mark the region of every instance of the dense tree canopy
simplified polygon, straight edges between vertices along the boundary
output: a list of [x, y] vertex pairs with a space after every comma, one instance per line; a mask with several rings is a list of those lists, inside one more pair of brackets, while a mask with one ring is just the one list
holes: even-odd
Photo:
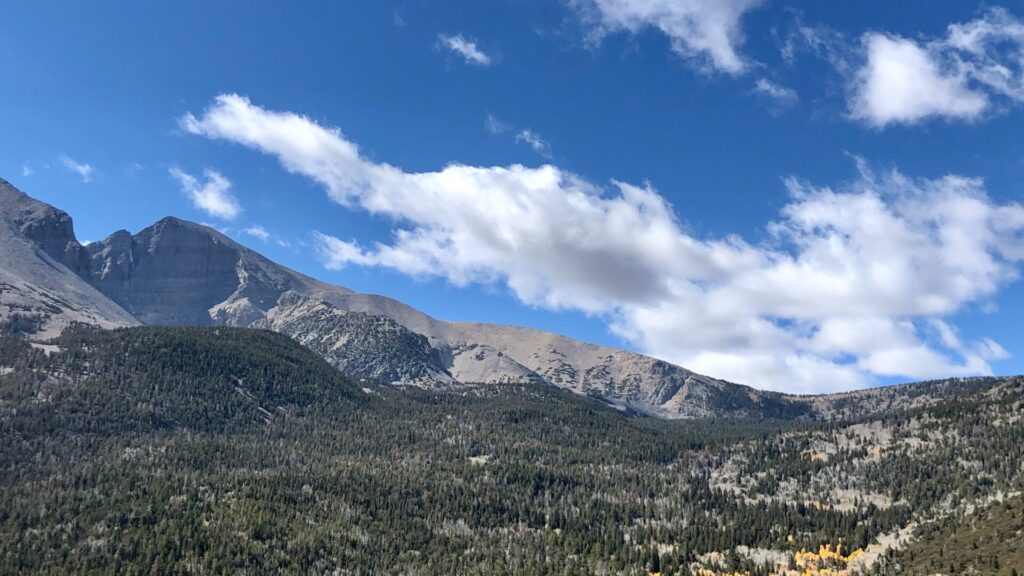
[[[82, 328], [67, 331], [49, 353], [5, 334], [0, 340], [0, 569], [11, 573], [180, 574], [246, 573], [337, 574], [690, 574], [699, 568], [774, 573], [748, 549], [774, 550], [796, 562], [798, 550], [842, 543], [850, 550], [869, 547], [881, 535], [933, 518], [922, 541], [947, 526], [958, 503], [1023, 487], [1019, 382], [995, 382], [983, 393], [863, 421], [822, 424], [774, 421], [657, 421], [618, 412], [594, 400], [539, 386], [488, 386], [447, 394], [353, 382], [286, 336], [265, 331], [224, 328], [147, 328], [110, 331]], [[890, 553], [884, 558], [890, 574], [916, 559]]]

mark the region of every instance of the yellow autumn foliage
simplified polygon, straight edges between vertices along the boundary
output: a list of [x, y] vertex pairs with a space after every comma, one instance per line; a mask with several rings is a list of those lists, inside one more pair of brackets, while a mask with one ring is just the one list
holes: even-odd
[[850, 576], [849, 565], [863, 554], [863, 550], [858, 549], [844, 555], [842, 543], [838, 543], [833, 550], [831, 544], [820, 545], [817, 551], [808, 551], [804, 550], [794, 553], [793, 558], [798, 570], [787, 570], [781, 573], [785, 576]]
[[[849, 565], [864, 554], [863, 550], [857, 549], [845, 555], [843, 546], [840, 542], [833, 548], [831, 544], [822, 544], [817, 551], [801, 550], [793, 554], [793, 560], [798, 569], [782, 569], [775, 574], [779, 576], [852, 576]], [[699, 568], [696, 572], [696, 576], [749, 576], [749, 572], [721, 572], [706, 568]]]

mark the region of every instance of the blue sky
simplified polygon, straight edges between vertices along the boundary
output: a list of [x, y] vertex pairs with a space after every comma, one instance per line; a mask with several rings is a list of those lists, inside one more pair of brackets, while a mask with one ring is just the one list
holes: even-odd
[[602, 0], [466, 1], [274, 3], [270, 2], [4, 2], [0, 21], [0, 176], [73, 214], [79, 238], [97, 241], [116, 229], [138, 230], [169, 214], [214, 225], [280, 263], [350, 288], [395, 297], [440, 318], [523, 324], [653, 354], [710, 374], [772, 389], [821, 391], [948, 375], [1024, 372], [1023, 289], [1017, 278], [1024, 258], [1024, 148], [1021, 144], [1024, 30], [1020, 5], [999, 3]]

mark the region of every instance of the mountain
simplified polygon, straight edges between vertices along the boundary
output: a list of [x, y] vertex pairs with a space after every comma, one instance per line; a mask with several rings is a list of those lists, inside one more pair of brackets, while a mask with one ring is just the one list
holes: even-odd
[[71, 218], [64, 212], [31, 198], [18, 190], [5, 180], [0, 179], [0, 320], [10, 323], [16, 330], [39, 339], [45, 339], [58, 335], [65, 327], [74, 322], [93, 324], [107, 328], [137, 325], [138, 320], [90, 284], [88, 255], [75, 238]]
[[[779, 395], [716, 380], [647, 356], [591, 344], [531, 328], [440, 321], [398, 301], [325, 283], [277, 264], [211, 228], [168, 216], [135, 234], [121, 229], [102, 241], [82, 247], [75, 238], [69, 215], [31, 198], [5, 182], [0, 189], [4, 209], [5, 258], [3, 267], [7, 316], [18, 310], [47, 318], [39, 337], [51, 337], [70, 322], [79, 321], [107, 327], [134, 325], [220, 325], [269, 328], [292, 336], [350, 375], [433, 388], [448, 388], [469, 384], [547, 384], [600, 398], [621, 408], [669, 418], [723, 415], [779, 416], [795, 405]], [[65, 299], [70, 305], [46, 312], [47, 297]]]
[[664, 418], [716, 417], [840, 418], [868, 405], [881, 411], [934, 401], [946, 394], [940, 386], [923, 395], [905, 387], [867, 391], [842, 396], [802, 397], [762, 391], [705, 376], [654, 358], [524, 327], [440, 321], [392, 298], [357, 292], [311, 278], [273, 262], [211, 228], [168, 216], [135, 234], [122, 230], [83, 248], [75, 239], [70, 216], [1, 182], [0, 205], [4, 208], [2, 226], [0, 312], [33, 330], [39, 322], [37, 338], [52, 337], [72, 321], [111, 327], [136, 325], [225, 326], [265, 328], [292, 336], [348, 375], [378, 381], [449, 390], [475, 384], [544, 384], [599, 398], [618, 408]]
[[292, 335], [350, 374], [440, 389], [462, 384], [546, 383], [582, 394], [596, 395], [615, 405], [653, 415], [669, 417], [697, 417], [719, 415], [778, 415], [790, 404], [777, 395], [712, 379], [666, 362], [630, 352], [590, 344], [538, 330], [501, 325], [443, 322], [388, 297], [360, 293], [310, 278], [271, 261], [211, 228], [173, 218], [166, 218], [134, 235], [121, 231], [88, 246], [90, 280], [95, 287], [146, 325], [212, 325], [265, 327]]

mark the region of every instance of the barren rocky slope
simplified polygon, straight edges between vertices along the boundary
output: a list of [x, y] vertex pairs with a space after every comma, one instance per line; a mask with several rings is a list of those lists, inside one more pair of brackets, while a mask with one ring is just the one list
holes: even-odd
[[132, 316], [93, 287], [76, 273], [85, 269], [87, 260], [83, 249], [75, 239], [71, 219], [66, 213], [29, 197], [16, 189], [5, 180], [0, 179], [0, 320], [6, 321], [13, 316], [18, 318], [19, 330], [34, 339], [44, 339], [58, 335], [70, 322], [82, 322], [107, 327], [129, 326], [139, 324]]

